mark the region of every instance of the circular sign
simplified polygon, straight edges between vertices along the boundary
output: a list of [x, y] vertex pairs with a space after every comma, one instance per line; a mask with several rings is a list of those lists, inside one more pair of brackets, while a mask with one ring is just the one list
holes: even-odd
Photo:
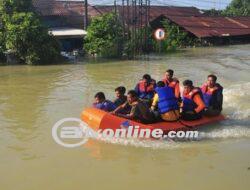
[[[56, 123], [53, 127], [52, 130], [52, 136], [57, 144], [58, 144], [67, 148], [73, 148], [78, 147], [84, 144], [88, 141], [88, 135], [87, 137], [89, 130], [88, 125], [81, 120], [77, 118], [64, 118]], [[61, 128], [59, 127], [66, 122], [76, 122], [79, 124], [75, 126], [68, 126]], [[66, 143], [61, 139], [75, 139], [76, 141], [76, 142], [72, 144], [70, 143]], [[58, 131], [60, 132], [59, 134], [58, 136]]]
[[164, 29], [160, 28], [156, 30], [155, 29], [154, 35], [155, 39], [161, 41], [165, 39], [166, 37], [166, 33]]

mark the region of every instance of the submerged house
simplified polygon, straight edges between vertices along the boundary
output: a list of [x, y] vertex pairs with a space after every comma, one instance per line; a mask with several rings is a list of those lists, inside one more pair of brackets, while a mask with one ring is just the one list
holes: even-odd
[[[38, 14], [40, 15], [43, 22], [49, 29], [50, 33], [60, 40], [62, 47], [62, 51], [72, 51], [76, 49], [82, 49], [83, 45], [83, 38], [87, 33], [84, 29], [86, 25], [85, 20], [85, 10], [84, 1], [80, 1], [54, 0], [33, 0], [33, 4]], [[179, 15], [194, 16], [201, 15], [199, 9], [192, 7], [182, 7], [160, 6], [151, 6], [150, 11], [149, 20], [153, 27], [155, 27], [161, 23], [159, 21], [157, 25], [158, 18], [165, 14], [172, 15]], [[90, 23], [92, 18], [115, 10], [114, 6], [96, 6], [88, 5], [88, 15], [89, 21]], [[122, 11], [122, 7], [117, 5], [117, 11], [121, 17]], [[128, 18], [130, 13], [125, 11], [124, 17]], [[130, 22], [125, 24], [130, 25]]]
[[200, 16], [188, 16], [168, 15], [165, 14], [160, 16], [156, 19], [153, 22], [155, 26], [161, 26], [160, 22], [164, 19], [168, 20], [172, 23], [180, 27], [184, 31], [188, 33], [190, 37], [196, 38], [200, 39], [203, 43], [220, 44], [227, 44], [246, 43], [250, 43], [250, 17], [236, 17], [208, 16], [198, 15]]
[[[202, 11], [194, 7], [157, 6], [153, 5], [150, 8], [148, 21], [153, 29], [162, 27], [162, 20], [166, 19], [178, 26], [184, 31], [186, 31], [190, 37], [197, 38], [206, 43], [218, 44], [233, 43], [243, 43], [250, 42], [250, 17], [212, 17], [204, 15]], [[55, 36], [61, 41], [62, 47], [62, 51], [72, 51], [76, 49], [82, 49], [83, 45], [83, 38], [86, 33], [84, 29], [86, 25], [85, 20], [85, 10], [84, 1], [50, 0], [33, 0], [33, 4], [36, 10], [41, 17], [43, 22], [48, 26], [51, 34]], [[91, 18], [113, 11], [116, 8], [113, 6], [94, 6], [88, 5], [88, 22], [91, 22]], [[123, 17], [127, 26], [132, 25], [126, 19], [130, 17], [131, 19], [131, 14], [128, 9], [124, 9], [118, 5], [116, 9], [121, 18]]]
[[[227, 44], [246, 43], [250, 43], [250, 16], [240, 17], [234, 17], [212, 16], [208, 16], [204, 15], [202, 11], [194, 7], [185, 7], [163, 6], [150, 6], [149, 20], [151, 28], [155, 29], [163, 27], [162, 22], [165, 19], [176, 25], [181, 29], [186, 32], [187, 32], [190, 37], [200, 39], [204, 44], [208, 43], [215, 44]], [[102, 9], [105, 10], [105, 8]]]
[[[190, 37], [200, 39], [204, 44], [208, 43], [215, 44], [225, 44], [246, 43], [250, 43], [250, 17], [233, 17], [213, 16], [209, 16], [205, 15], [202, 11], [195, 7], [186, 7], [164, 6], [159, 6], [151, 5], [149, 15], [149, 20], [151, 28], [155, 29], [162, 28], [162, 22], [165, 18], [171, 23], [177, 25], [181, 29], [186, 32], [187, 32]], [[106, 13], [114, 10], [114, 6], [95, 6], [101, 13]], [[118, 6], [117, 10], [121, 15], [122, 11], [122, 7]], [[128, 15], [129, 13], [125, 10], [125, 17], [129, 17]]]
[[[86, 34], [86, 31], [84, 29], [86, 24], [85, 22], [85, 12], [84, 1], [76, 1], [54, 0], [33, 0], [33, 5], [40, 16], [43, 22], [49, 29], [50, 33], [56, 37], [61, 42], [62, 46], [62, 51], [66, 51], [68, 52], [72, 51], [76, 49], [82, 49], [83, 45], [83, 38]], [[97, 15], [97, 11], [91, 6], [89, 6], [88, 11], [90, 15]]]

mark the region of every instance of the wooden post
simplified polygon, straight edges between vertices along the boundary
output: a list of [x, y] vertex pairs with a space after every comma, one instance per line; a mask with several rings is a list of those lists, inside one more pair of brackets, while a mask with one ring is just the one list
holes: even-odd
[[87, 30], [88, 26], [88, 0], [86, 0], [84, 1], [85, 11], [84, 24], [84, 29]]

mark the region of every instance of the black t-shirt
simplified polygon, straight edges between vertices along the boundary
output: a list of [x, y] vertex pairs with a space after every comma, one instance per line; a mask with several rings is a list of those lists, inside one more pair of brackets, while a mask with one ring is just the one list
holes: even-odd
[[123, 97], [115, 99], [114, 102], [114, 104], [117, 106], [115, 107], [119, 107], [119, 106], [124, 104], [127, 100], [127, 96], [123, 96]]
[[145, 123], [152, 123], [154, 121], [154, 117], [152, 113], [150, 111], [149, 106], [145, 103], [141, 101], [138, 101], [138, 103], [134, 105], [131, 105], [131, 108], [130, 115], [131, 113], [134, 117], [134, 119], [140, 122]]

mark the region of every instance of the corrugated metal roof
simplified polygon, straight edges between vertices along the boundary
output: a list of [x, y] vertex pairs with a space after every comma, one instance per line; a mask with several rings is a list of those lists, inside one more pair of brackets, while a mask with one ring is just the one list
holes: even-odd
[[171, 16], [167, 16], [168, 19], [175, 23], [189, 32], [200, 38], [211, 37], [235, 36], [246, 35], [250, 35], [250, 17], [207, 17], [202, 16], [196, 17], [189, 17]]
[[153, 20], [161, 15], [176, 16], [201, 16], [202, 14], [199, 9], [198, 9], [194, 7], [183, 7], [165, 6], [151, 6], [150, 9], [150, 20]]
[[[199, 9], [198, 9], [194, 7], [184, 7], [166, 6], [159, 6], [151, 5], [150, 8], [150, 20], [153, 20], [161, 15], [165, 15], [180, 16], [197, 16], [202, 15]], [[113, 9], [114, 11], [114, 6], [95, 6], [95, 8], [99, 10], [102, 14], [104, 13], [111, 12]], [[121, 15], [122, 11], [123, 11], [122, 6], [117, 6], [117, 9]], [[125, 17], [127, 13], [128, 14], [127, 8], [124, 9]], [[138, 9], [137, 9], [138, 11], [140, 10]], [[130, 12], [131, 14], [131, 9]], [[132, 10], [132, 7], [131, 8]]]
[[[33, 4], [37, 11], [41, 13], [41, 15], [45, 16], [62, 15], [82, 15], [83, 17], [85, 10], [84, 5], [84, 1], [69, 1], [47, 0], [33, 0]], [[194, 7], [185, 7], [163, 6], [156, 6], [152, 5], [150, 8], [150, 20], [152, 20], [161, 15], [187, 16], [196, 16], [201, 15], [200, 10]], [[91, 17], [98, 16], [98, 15], [110, 12], [114, 10], [114, 6], [102, 6], [96, 5], [98, 6], [93, 6], [89, 5], [88, 8], [88, 13]], [[122, 7], [118, 5], [117, 9], [121, 14], [122, 12]], [[129, 14], [126, 8], [125, 9], [125, 17], [127, 13], [128, 14]]]
[[[164, 6], [156, 6], [152, 5], [151, 7], [150, 5], [149, 17], [149, 21], [153, 21], [154, 20], [160, 16], [200, 16], [202, 15], [199, 9], [198, 9], [194, 7], [184, 7]], [[117, 7], [117, 11], [121, 16], [122, 17], [124, 12], [124, 19], [126, 24], [130, 25], [134, 25], [137, 27], [141, 27], [140, 24], [141, 22], [143, 27], [146, 23], [146, 17], [144, 16], [141, 17], [139, 14], [139, 8], [137, 8], [137, 13], [132, 13], [133, 9], [135, 11], [131, 6], [128, 10], [126, 6], [123, 10], [123, 7], [118, 5]], [[102, 14], [108, 13], [109, 12], [114, 11], [114, 6], [110, 5], [111, 6], [95, 6], [96, 9]], [[136, 14], [135, 18], [133, 21], [132, 18], [132, 14]], [[144, 11], [146, 10], [141, 10]]]
[[[173, 22], [182, 27], [189, 32], [200, 38], [210, 37], [219, 36], [217, 37], [226, 36], [233, 36], [246, 35], [250, 34], [250, 17], [213, 17], [203, 16], [200, 11], [200, 10], [194, 7], [185, 7], [163, 6], [154, 6], [154, 5], [150, 7], [150, 22], [160, 16], [164, 16], [169, 19]], [[85, 10], [83, 1], [71, 1], [45, 0], [33, 0], [34, 6], [41, 15], [46, 16], [84, 16]], [[93, 6], [89, 5], [88, 9], [88, 13], [90, 17], [94, 17], [114, 10], [114, 6]], [[125, 7], [124, 14], [125, 20], [130, 17], [130, 11], [129, 13]], [[117, 6], [117, 11], [121, 14], [123, 10], [121, 6]]]

